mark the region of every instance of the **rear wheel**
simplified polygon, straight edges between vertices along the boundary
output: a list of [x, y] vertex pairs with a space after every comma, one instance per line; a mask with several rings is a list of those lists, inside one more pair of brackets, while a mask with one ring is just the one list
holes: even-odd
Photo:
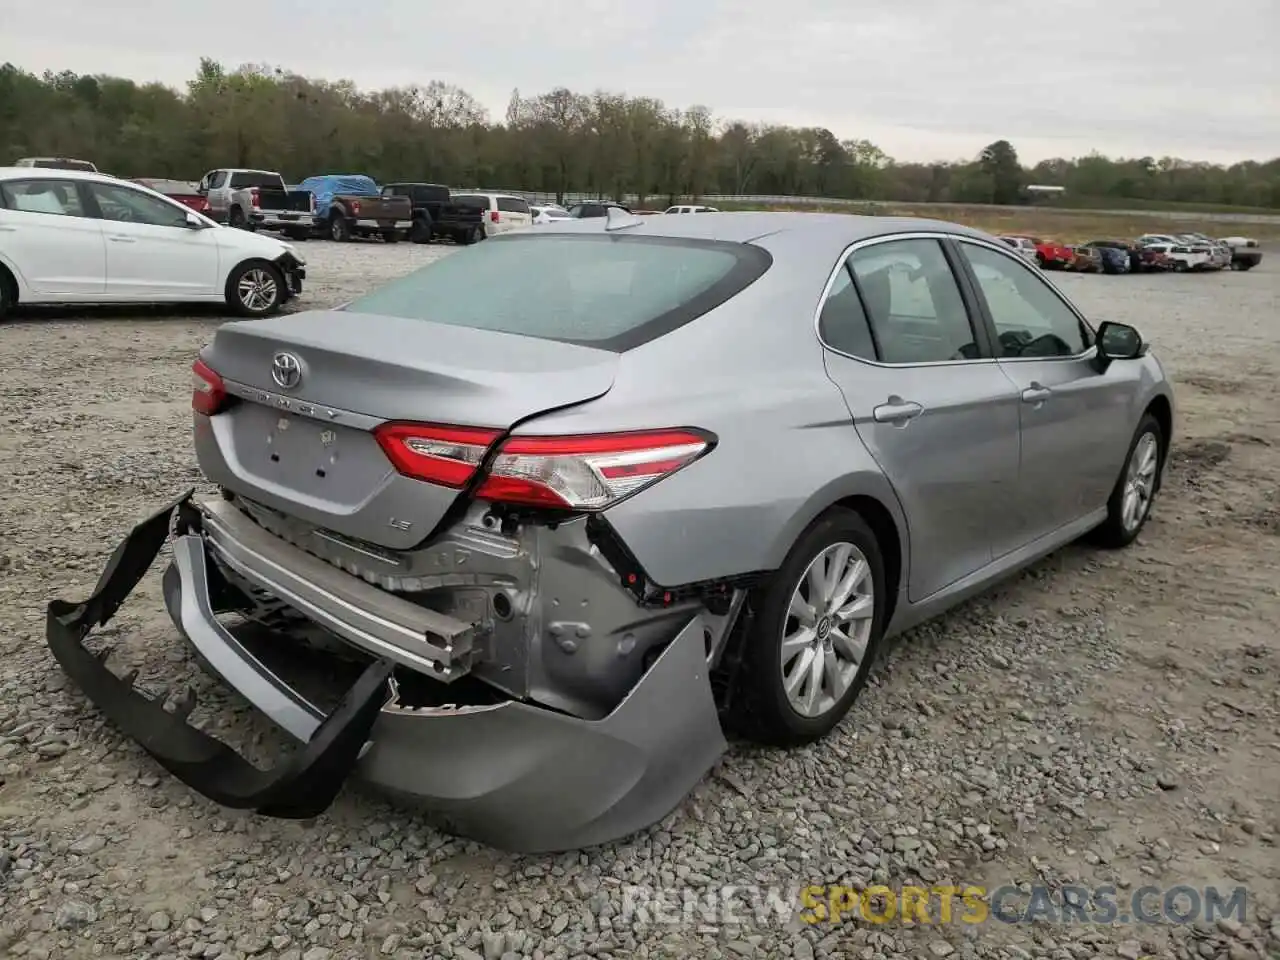
[[351, 229], [345, 218], [339, 215], [335, 215], [330, 222], [330, 235], [332, 240], [336, 242], [349, 242], [352, 237]]
[[387, 243], [397, 243], [402, 239], [400, 231], [394, 230], [387, 230], [381, 232], [382, 239]]
[[743, 642], [743, 670], [733, 720], [744, 735], [759, 742], [779, 746], [794, 746], [814, 742], [829, 733], [844, 717], [864, 685], [881, 638], [886, 596], [883, 558], [874, 534], [858, 513], [836, 507], [818, 518], [799, 538], [770, 584], [752, 601], [758, 611]]
[[238, 314], [249, 317], [262, 317], [276, 312], [285, 299], [285, 282], [282, 274], [274, 265], [261, 261], [252, 261], [238, 267], [232, 271], [227, 283], [226, 296], [229, 307]]
[[430, 243], [432, 238], [432, 228], [430, 218], [424, 216], [414, 220], [410, 235], [411, 241], [418, 244]]

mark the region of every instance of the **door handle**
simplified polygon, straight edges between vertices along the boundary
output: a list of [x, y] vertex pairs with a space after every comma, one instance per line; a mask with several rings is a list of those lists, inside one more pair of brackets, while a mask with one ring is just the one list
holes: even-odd
[[135, 243], [136, 239], [132, 237], [117, 235], [107, 238], [113, 242], [124, 243]]
[[1022, 391], [1021, 396], [1022, 401], [1026, 403], [1038, 404], [1043, 402], [1052, 396], [1052, 390], [1043, 386], [1038, 382], [1032, 381], [1030, 385]]
[[920, 415], [924, 409], [922, 405], [913, 401], [907, 401], [895, 395], [890, 397], [886, 403], [876, 406], [873, 410], [873, 419], [879, 423], [891, 423], [903, 426]]

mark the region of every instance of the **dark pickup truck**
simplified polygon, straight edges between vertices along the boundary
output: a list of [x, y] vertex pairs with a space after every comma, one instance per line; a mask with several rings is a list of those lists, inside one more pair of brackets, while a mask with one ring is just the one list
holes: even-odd
[[454, 203], [448, 187], [431, 183], [401, 182], [384, 185], [381, 196], [407, 198], [412, 205], [413, 224], [409, 237], [416, 243], [429, 243], [438, 238], [448, 238], [464, 245], [483, 238], [484, 210], [472, 203]]

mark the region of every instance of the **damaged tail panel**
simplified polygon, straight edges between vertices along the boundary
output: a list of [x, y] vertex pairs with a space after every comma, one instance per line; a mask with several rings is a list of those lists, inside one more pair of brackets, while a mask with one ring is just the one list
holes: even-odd
[[[491, 689], [491, 695], [469, 704], [459, 684], [476, 684], [496, 622], [490, 615], [464, 620], [399, 597], [287, 542], [256, 523], [229, 501], [196, 501], [190, 490], [136, 526], [116, 549], [91, 596], [82, 602], [52, 601], [47, 610], [47, 643], [61, 667], [110, 720], [182, 782], [217, 803], [274, 817], [309, 818], [326, 811], [350, 775], [445, 818], [454, 831], [517, 853], [567, 850], [620, 838], [655, 823], [675, 807], [726, 749], [710, 684], [707, 647], [718, 624], [697, 607], [629, 613], [667, 641], [653, 646], [627, 690], [587, 708], [570, 693], [564, 701], [581, 715]], [[150, 695], [108, 668], [107, 659], [85, 645], [93, 630], [110, 620], [170, 540], [175, 560], [163, 576], [166, 605], [183, 635], [209, 669], [301, 744], [261, 771], [229, 746], [188, 723], [194, 700], [187, 691], [172, 699]], [[218, 618], [223, 612], [244, 610], [250, 589], [267, 594], [354, 654], [359, 674], [331, 708], [324, 711]], [[574, 571], [591, 580], [571, 536], [533, 547], [541, 586], [568, 592]], [[636, 641], [626, 629], [603, 648], [613, 657]], [[524, 620], [542, 634], [552, 629], [531, 605]], [[409, 695], [409, 688], [425, 682], [436, 692], [427, 702]], [[576, 678], [588, 688], [595, 661], [588, 657]], [[281, 635], [270, 646], [287, 650], [294, 637]], [[573, 692], [562, 675], [546, 683]]]

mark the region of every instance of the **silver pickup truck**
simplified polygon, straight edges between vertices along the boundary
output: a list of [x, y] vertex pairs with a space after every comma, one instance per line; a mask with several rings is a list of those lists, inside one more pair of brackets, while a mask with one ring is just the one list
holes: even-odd
[[210, 203], [209, 216], [221, 223], [247, 230], [264, 229], [283, 232], [291, 236], [299, 229], [299, 225], [309, 226], [314, 210], [314, 200], [308, 191], [290, 191], [280, 172], [247, 169], [219, 169], [210, 171], [200, 181], [200, 191]]

